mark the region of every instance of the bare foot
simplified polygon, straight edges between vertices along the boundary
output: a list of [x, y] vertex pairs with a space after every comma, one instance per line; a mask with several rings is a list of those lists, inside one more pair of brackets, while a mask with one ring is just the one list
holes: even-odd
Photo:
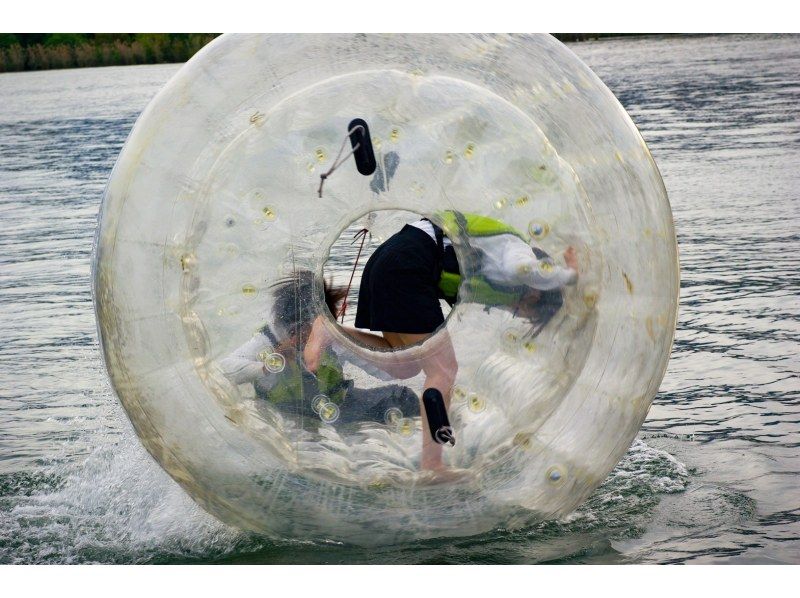
[[577, 272], [578, 268], [577, 252], [573, 246], [569, 246], [564, 253], [564, 259], [567, 266]]

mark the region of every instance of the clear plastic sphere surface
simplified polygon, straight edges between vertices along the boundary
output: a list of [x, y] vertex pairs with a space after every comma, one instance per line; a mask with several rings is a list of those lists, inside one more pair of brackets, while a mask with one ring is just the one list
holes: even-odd
[[[229, 524], [269, 535], [297, 538], [329, 538], [363, 544], [468, 535], [564, 515], [575, 509], [605, 478], [631, 444], [663, 377], [674, 332], [679, 282], [676, 244], [669, 204], [660, 175], [638, 131], [611, 92], [569, 49], [548, 35], [223, 35], [182, 67], [140, 116], [116, 163], [103, 201], [94, 259], [94, 292], [99, 331], [109, 377], [146, 449], [204, 509]], [[337, 327], [322, 298], [322, 273], [332, 245], [346, 228], [368, 222], [373, 235], [384, 239], [397, 230], [403, 213], [433, 216], [444, 209], [479, 214], [510, 224], [552, 257], [537, 263], [543, 277], [559, 265], [568, 245], [578, 250], [579, 282], [564, 289], [562, 309], [533, 337], [526, 320], [510, 310], [489, 309], [463, 295], [430, 341], [401, 351], [398, 358], [412, 363], [448, 334], [459, 364], [449, 415], [459, 441], [444, 451], [446, 465], [468, 475], [431, 484], [420, 469], [420, 445], [426, 422], [389, 408], [376, 422], [353, 422], [332, 396], [299, 392], [290, 400], [309, 405], [317, 419], [298, 421], [227, 376], [219, 363], [273, 317], [272, 285], [298, 269], [313, 271], [317, 280], [313, 306], [344, 357], [379, 368], [399, 355], [369, 350]], [[399, 157], [388, 185], [360, 175], [350, 159], [325, 181], [323, 197], [317, 195], [321, 175], [332, 166], [351, 119], [367, 120], [378, 163]], [[272, 347], [256, 356], [266, 375], [292, 376], [292, 363]], [[348, 364], [344, 373], [357, 386], [380, 389], [385, 383]], [[424, 377], [394, 381], [421, 395]], [[464, 272], [476, 267], [467, 254], [459, 255]]]

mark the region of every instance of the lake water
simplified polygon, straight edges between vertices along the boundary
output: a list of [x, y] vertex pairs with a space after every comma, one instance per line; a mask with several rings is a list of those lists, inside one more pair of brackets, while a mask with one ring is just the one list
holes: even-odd
[[98, 350], [90, 290], [91, 244], [103, 187], [128, 132], [139, 112], [179, 66], [167, 65], [0, 74], [0, 528], [0, 563], [164, 562], [365, 563], [680, 563], [800, 563], [800, 138], [800, 36], [699, 36], [607, 40], [570, 45], [616, 94], [642, 132], [662, 172], [674, 211], [682, 264], [680, 314], [671, 364], [640, 435], [620, 465], [579, 511], [564, 520], [510, 533], [501, 530], [470, 539], [425, 542], [370, 551], [331, 543], [272, 542], [228, 528], [200, 510], [144, 451], [110, 388]]

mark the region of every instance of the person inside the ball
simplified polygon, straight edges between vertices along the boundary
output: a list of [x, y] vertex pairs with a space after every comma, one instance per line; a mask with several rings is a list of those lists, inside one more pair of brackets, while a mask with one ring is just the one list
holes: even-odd
[[[318, 355], [313, 373], [306, 368], [303, 358], [303, 349], [309, 336], [314, 318], [312, 308], [313, 272], [300, 271], [273, 285], [273, 323], [262, 326], [251, 338], [220, 361], [219, 366], [230, 381], [236, 384], [252, 384], [257, 398], [267, 401], [283, 413], [306, 416], [311, 421], [337, 422], [374, 421], [387, 424], [390, 418], [419, 416], [419, 400], [412, 390], [404, 386], [392, 384], [360, 389], [344, 375], [343, 364], [349, 361], [372, 376], [384, 382], [396, 380], [398, 371], [387, 372], [342, 350], [332, 341]], [[332, 313], [336, 313], [345, 295], [345, 289], [324, 284], [325, 302]]]
[[[446, 330], [431, 337], [444, 322], [440, 298], [452, 306], [459, 300], [512, 311], [516, 316], [527, 318], [532, 324], [532, 335], [537, 334], [553, 317], [563, 303], [561, 288], [576, 283], [578, 276], [577, 252], [569, 246], [563, 254], [565, 265], [559, 265], [544, 251], [529, 244], [521, 233], [501, 221], [479, 215], [447, 210], [406, 225], [377, 248], [366, 263], [361, 280], [354, 328], [343, 327], [345, 332], [370, 347], [382, 350], [398, 349], [425, 342], [425, 350], [418, 366], [425, 373], [424, 390], [435, 389], [440, 393], [447, 409], [458, 368], [455, 352]], [[322, 320], [318, 318], [314, 323], [304, 350], [306, 366], [316, 372], [331, 338], [325, 331]], [[444, 469], [442, 448], [429, 434], [423, 434], [422, 469]], [[456, 255], [454, 243], [469, 257], [468, 272], [463, 273]]]

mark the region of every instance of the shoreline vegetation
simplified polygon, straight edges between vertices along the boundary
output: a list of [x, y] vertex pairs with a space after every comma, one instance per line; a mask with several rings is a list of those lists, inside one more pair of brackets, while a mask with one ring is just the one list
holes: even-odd
[[[0, 73], [8, 72], [110, 66], [185, 62], [204, 46], [220, 34], [214, 33], [14, 33], [0, 33]], [[616, 37], [635, 34], [603, 33], [554, 33], [555, 37], [563, 42], [585, 41], [605, 37]]]
[[184, 62], [220, 34], [212, 33], [191, 33], [185, 34], [163, 33], [147, 33], [143, 34], [115, 33], [94, 34], [84, 33], [50, 33], [18, 34], [0, 33], [0, 73], [8, 72], [90, 67]]

